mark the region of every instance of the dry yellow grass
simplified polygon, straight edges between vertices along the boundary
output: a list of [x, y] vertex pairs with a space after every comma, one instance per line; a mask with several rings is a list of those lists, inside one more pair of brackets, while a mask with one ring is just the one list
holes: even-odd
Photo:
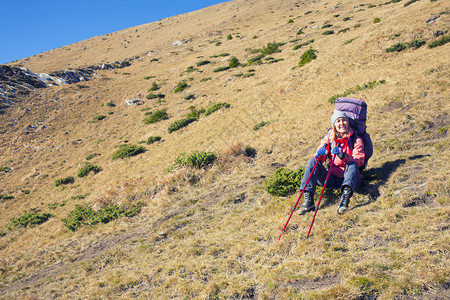
[[[449, 298], [449, 173], [446, 159], [449, 154], [449, 45], [386, 54], [385, 49], [398, 42], [410, 42], [415, 39], [434, 40], [434, 32], [449, 30], [449, 12], [445, 1], [418, 1], [404, 8], [405, 1], [397, 3], [346, 1], [342, 3], [237, 0], [83, 41], [15, 62], [37, 73], [94, 65], [137, 57], [128, 68], [98, 72], [99, 77], [83, 84], [88, 88], [68, 85], [35, 91], [1, 115], [0, 165], [13, 169], [0, 177], [0, 195], [13, 195], [14, 199], [0, 200], [0, 230], [32, 207], [55, 215], [46, 222], [36, 227], [13, 229], [0, 238], [0, 293], [2, 298], [166, 298], [199, 299], [247, 298], [362, 299]], [[326, 100], [356, 86], [383, 79], [386, 83], [350, 95], [364, 99], [369, 105], [368, 129], [376, 149], [367, 171], [371, 178], [352, 199], [348, 214], [336, 215], [336, 198], [323, 199], [310, 239], [305, 239], [312, 215], [294, 216], [280, 242], [275, 242], [298, 196], [274, 197], [264, 191], [263, 181], [282, 165], [295, 170], [305, 165], [328, 126], [333, 107]], [[100, 208], [112, 203], [135, 203], [140, 200], [146, 205], [137, 216], [69, 231], [61, 221], [80, 203]], [[178, 154], [197, 150], [217, 152], [218, 160], [207, 169], [180, 168], [166, 173]], [[226, 66], [233, 55], [243, 64], [258, 54], [251, 52], [273, 42], [284, 43], [271, 57], [283, 60], [213, 73], [214, 68]], [[223, 102], [232, 104], [169, 135], [168, 125], [188, 114], [192, 105], [199, 109]], [[161, 136], [163, 142], [145, 145], [146, 153], [124, 159], [111, 160], [120, 144], [137, 144], [151, 136]], [[143, 107], [153, 112], [166, 107], [171, 119], [145, 126]], [[89, 161], [103, 170], [79, 179], [76, 175], [90, 153], [100, 153]], [[157, 91], [166, 95], [161, 104], [144, 98], [154, 81], [162, 87]], [[317, 50], [317, 59], [302, 67], [297, 67], [301, 54], [310, 47]], [[54, 180], [74, 175], [74, 184], [55, 187]], [[246, 145], [258, 150], [255, 158], [244, 157], [241, 152]], [[186, 80], [190, 88], [180, 93], [172, 92], [179, 81]], [[125, 99], [141, 97], [145, 105], [125, 106]], [[29, 135], [23, 131], [31, 124], [42, 125]], [[294, 46], [313, 39], [312, 44], [293, 51]], [[252, 128], [262, 121], [271, 122], [257, 131]], [[190, 41], [178, 47], [171, 46], [174, 40]], [[238, 74], [246, 74], [253, 68], [255, 75], [246, 79]], [[106, 120], [94, 121], [96, 115], [107, 115]], [[426, 23], [432, 16], [440, 16], [433, 24]], [[208, 60], [212, 63], [196, 67], [201, 60]], [[332, 28], [334, 35], [321, 35]], [[183, 99], [193, 93], [196, 100]], [[191, 65], [199, 71], [186, 72]], [[305, 34], [296, 35], [301, 26]], [[117, 107], [105, 105], [112, 100]], [[322, 30], [324, 24], [334, 25]]]

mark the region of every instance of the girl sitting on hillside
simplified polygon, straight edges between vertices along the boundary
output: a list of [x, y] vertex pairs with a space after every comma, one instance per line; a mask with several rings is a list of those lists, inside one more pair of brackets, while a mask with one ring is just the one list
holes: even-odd
[[[327, 176], [327, 169], [321, 164], [326, 160], [329, 150], [327, 149], [332, 149], [330, 163], [334, 159], [333, 165], [329, 166], [331, 173], [327, 182], [327, 187], [331, 187], [340, 188], [342, 193], [337, 211], [338, 214], [342, 214], [348, 210], [349, 201], [355, 189], [362, 184], [359, 167], [363, 166], [365, 158], [364, 149], [364, 144], [361, 138], [357, 137], [352, 149], [350, 149], [349, 142], [349, 138], [355, 133], [349, 124], [348, 116], [343, 112], [335, 110], [331, 118], [332, 127], [322, 140], [315, 156], [309, 160], [303, 177], [300, 189], [302, 191], [306, 184], [304, 195], [304, 203], [299, 209], [298, 214], [302, 215], [310, 211], [316, 210], [313, 198], [317, 183], [322, 187]], [[308, 183], [306, 183], [315, 165], [317, 159], [320, 160]]]

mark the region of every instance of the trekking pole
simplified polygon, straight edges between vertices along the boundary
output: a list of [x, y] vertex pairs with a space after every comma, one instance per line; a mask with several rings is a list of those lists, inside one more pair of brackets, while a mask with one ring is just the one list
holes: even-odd
[[301, 192], [300, 196], [299, 196], [297, 201], [294, 206], [286, 223], [283, 228], [281, 233], [279, 236], [278, 241], [279, 241], [287, 226], [302, 196], [306, 188], [306, 187], [310, 180], [318, 164], [319, 160], [318, 156], [316, 159], [316, 162], [306, 182], [304, 187]]
[[307, 239], [308, 239], [314, 222], [322, 197], [323, 196], [326, 185], [331, 172], [331, 168], [333, 164], [334, 160], [334, 158], [337, 156], [335, 155], [331, 161], [331, 162], [326, 179], [325, 180], [323, 188], [317, 205], [315, 211], [310, 227], [307, 235]]

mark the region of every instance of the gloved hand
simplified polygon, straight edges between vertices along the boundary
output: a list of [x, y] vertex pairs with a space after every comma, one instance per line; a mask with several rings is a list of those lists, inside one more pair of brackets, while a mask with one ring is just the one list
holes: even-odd
[[328, 153], [328, 151], [326, 147], [323, 147], [319, 148], [316, 154], [316, 158], [320, 157], [321, 156], [327, 155]]
[[331, 153], [337, 155], [341, 160], [345, 158], [346, 152], [345, 154], [340, 146], [337, 146], [335, 147], [331, 150]]

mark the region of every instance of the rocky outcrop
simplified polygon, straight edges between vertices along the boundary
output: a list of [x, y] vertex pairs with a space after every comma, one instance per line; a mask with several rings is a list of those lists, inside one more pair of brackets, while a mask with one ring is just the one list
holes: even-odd
[[84, 81], [88, 81], [95, 77], [97, 70], [108, 70], [127, 67], [131, 64], [128, 60], [121, 63], [117, 62], [110, 64], [104, 64], [73, 70], [58, 71], [47, 74], [44, 73], [36, 74], [25, 68], [6, 66], [8, 65], [0, 65], [0, 110], [4, 109], [11, 106], [16, 98], [27, 94], [31, 91], [38, 88], [45, 88], [51, 86], [66, 84], [71, 84]]
[[6, 108], [10, 106], [14, 103], [13, 99], [19, 96], [24, 95], [37, 88], [45, 88], [46, 84], [39, 79], [37, 75], [33, 73], [28, 70], [23, 68], [4, 66], [0, 66], [0, 109]]

